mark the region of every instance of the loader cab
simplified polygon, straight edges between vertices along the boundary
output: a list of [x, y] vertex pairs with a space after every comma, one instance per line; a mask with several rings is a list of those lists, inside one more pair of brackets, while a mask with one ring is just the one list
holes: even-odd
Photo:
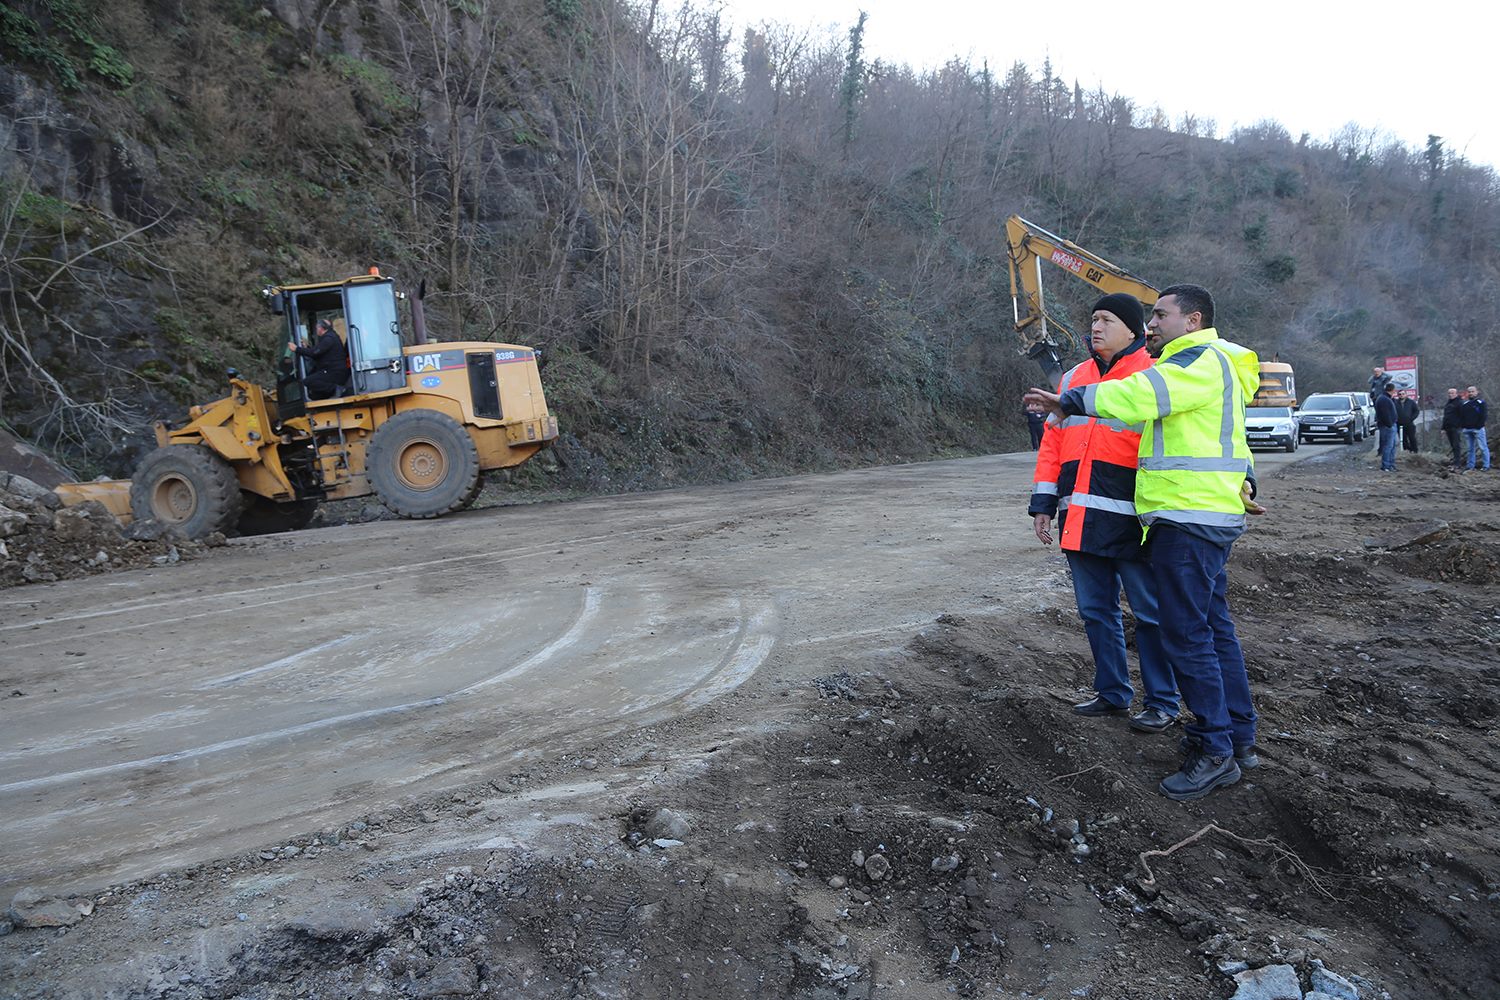
[[[373, 275], [330, 284], [288, 287], [278, 290], [272, 308], [285, 316], [288, 340], [301, 344], [309, 343], [320, 320], [327, 320], [349, 349], [350, 377], [344, 395], [370, 393], [405, 387], [406, 383], [396, 292], [392, 281]], [[279, 367], [283, 376], [277, 390], [284, 412], [305, 407], [306, 400], [301, 380], [305, 375], [305, 361], [282, 345]]]

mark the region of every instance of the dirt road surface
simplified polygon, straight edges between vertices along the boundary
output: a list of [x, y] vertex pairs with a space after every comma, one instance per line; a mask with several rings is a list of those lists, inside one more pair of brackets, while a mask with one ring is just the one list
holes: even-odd
[[[1364, 447], [1258, 457], [1270, 514], [1236, 550], [1234, 595], [1261, 699], [1266, 765], [1237, 788], [1184, 808], [1156, 797], [1153, 783], [1175, 766], [1175, 737], [1142, 737], [1070, 716], [1066, 705], [1093, 676], [1061, 558], [1037, 545], [1024, 514], [1032, 456], [1014, 455], [480, 511], [432, 522], [353, 525], [238, 542], [177, 565], [1, 592], [0, 901], [28, 886], [90, 915], [64, 929], [21, 927], [0, 941], [0, 979], [19, 996], [706, 996], [964, 995], [1229, 996], [1237, 966], [1288, 964], [1310, 985], [1314, 958], [1367, 977], [1365, 994], [1487, 996], [1500, 986], [1491, 955], [1438, 960], [1498, 929], [1493, 740], [1499, 690], [1495, 484], [1419, 466], [1404, 472], [1408, 510], [1383, 498]], [[1199, 879], [1151, 882], [1139, 852], [1167, 846], [1212, 822], [1223, 826], [1157, 867], [1191, 854]], [[1427, 496], [1455, 509], [1436, 537], [1366, 545], [1371, 529], [1407, 534], [1434, 509]], [[1376, 901], [1388, 928], [1365, 927]]]

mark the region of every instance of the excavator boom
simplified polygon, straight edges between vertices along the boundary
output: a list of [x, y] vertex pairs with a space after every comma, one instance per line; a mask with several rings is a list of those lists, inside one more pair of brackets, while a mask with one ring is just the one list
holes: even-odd
[[1043, 260], [1059, 267], [1108, 294], [1125, 293], [1135, 296], [1147, 309], [1156, 302], [1157, 289], [1145, 281], [1091, 252], [1016, 215], [1011, 215], [1006, 222], [1010, 282], [1016, 331], [1022, 342], [1022, 353], [1040, 362], [1054, 385], [1061, 376], [1063, 357], [1082, 350], [1080, 340], [1066, 321], [1047, 311], [1043, 290], [1042, 271]]

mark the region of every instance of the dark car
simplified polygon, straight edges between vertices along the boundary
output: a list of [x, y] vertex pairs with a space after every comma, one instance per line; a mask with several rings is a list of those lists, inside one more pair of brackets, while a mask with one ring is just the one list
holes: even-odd
[[1298, 418], [1290, 407], [1272, 406], [1251, 406], [1246, 409], [1245, 429], [1247, 442], [1252, 449], [1259, 447], [1275, 447], [1290, 452], [1296, 452], [1300, 439]]
[[1358, 411], [1354, 401], [1348, 393], [1315, 393], [1303, 402], [1298, 415], [1300, 436], [1303, 441], [1338, 439], [1350, 444], [1363, 436], [1363, 414]]

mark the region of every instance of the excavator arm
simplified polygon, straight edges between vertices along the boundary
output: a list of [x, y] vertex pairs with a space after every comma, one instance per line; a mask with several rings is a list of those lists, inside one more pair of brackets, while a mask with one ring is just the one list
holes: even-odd
[[1147, 309], [1156, 302], [1157, 289], [1129, 272], [1079, 246], [1013, 214], [1006, 222], [1010, 284], [1013, 303], [1015, 329], [1022, 343], [1022, 353], [1040, 362], [1054, 387], [1061, 377], [1064, 357], [1082, 350], [1081, 340], [1066, 321], [1047, 311], [1042, 282], [1042, 261], [1046, 260], [1094, 286], [1106, 294], [1125, 293], [1135, 296]]

